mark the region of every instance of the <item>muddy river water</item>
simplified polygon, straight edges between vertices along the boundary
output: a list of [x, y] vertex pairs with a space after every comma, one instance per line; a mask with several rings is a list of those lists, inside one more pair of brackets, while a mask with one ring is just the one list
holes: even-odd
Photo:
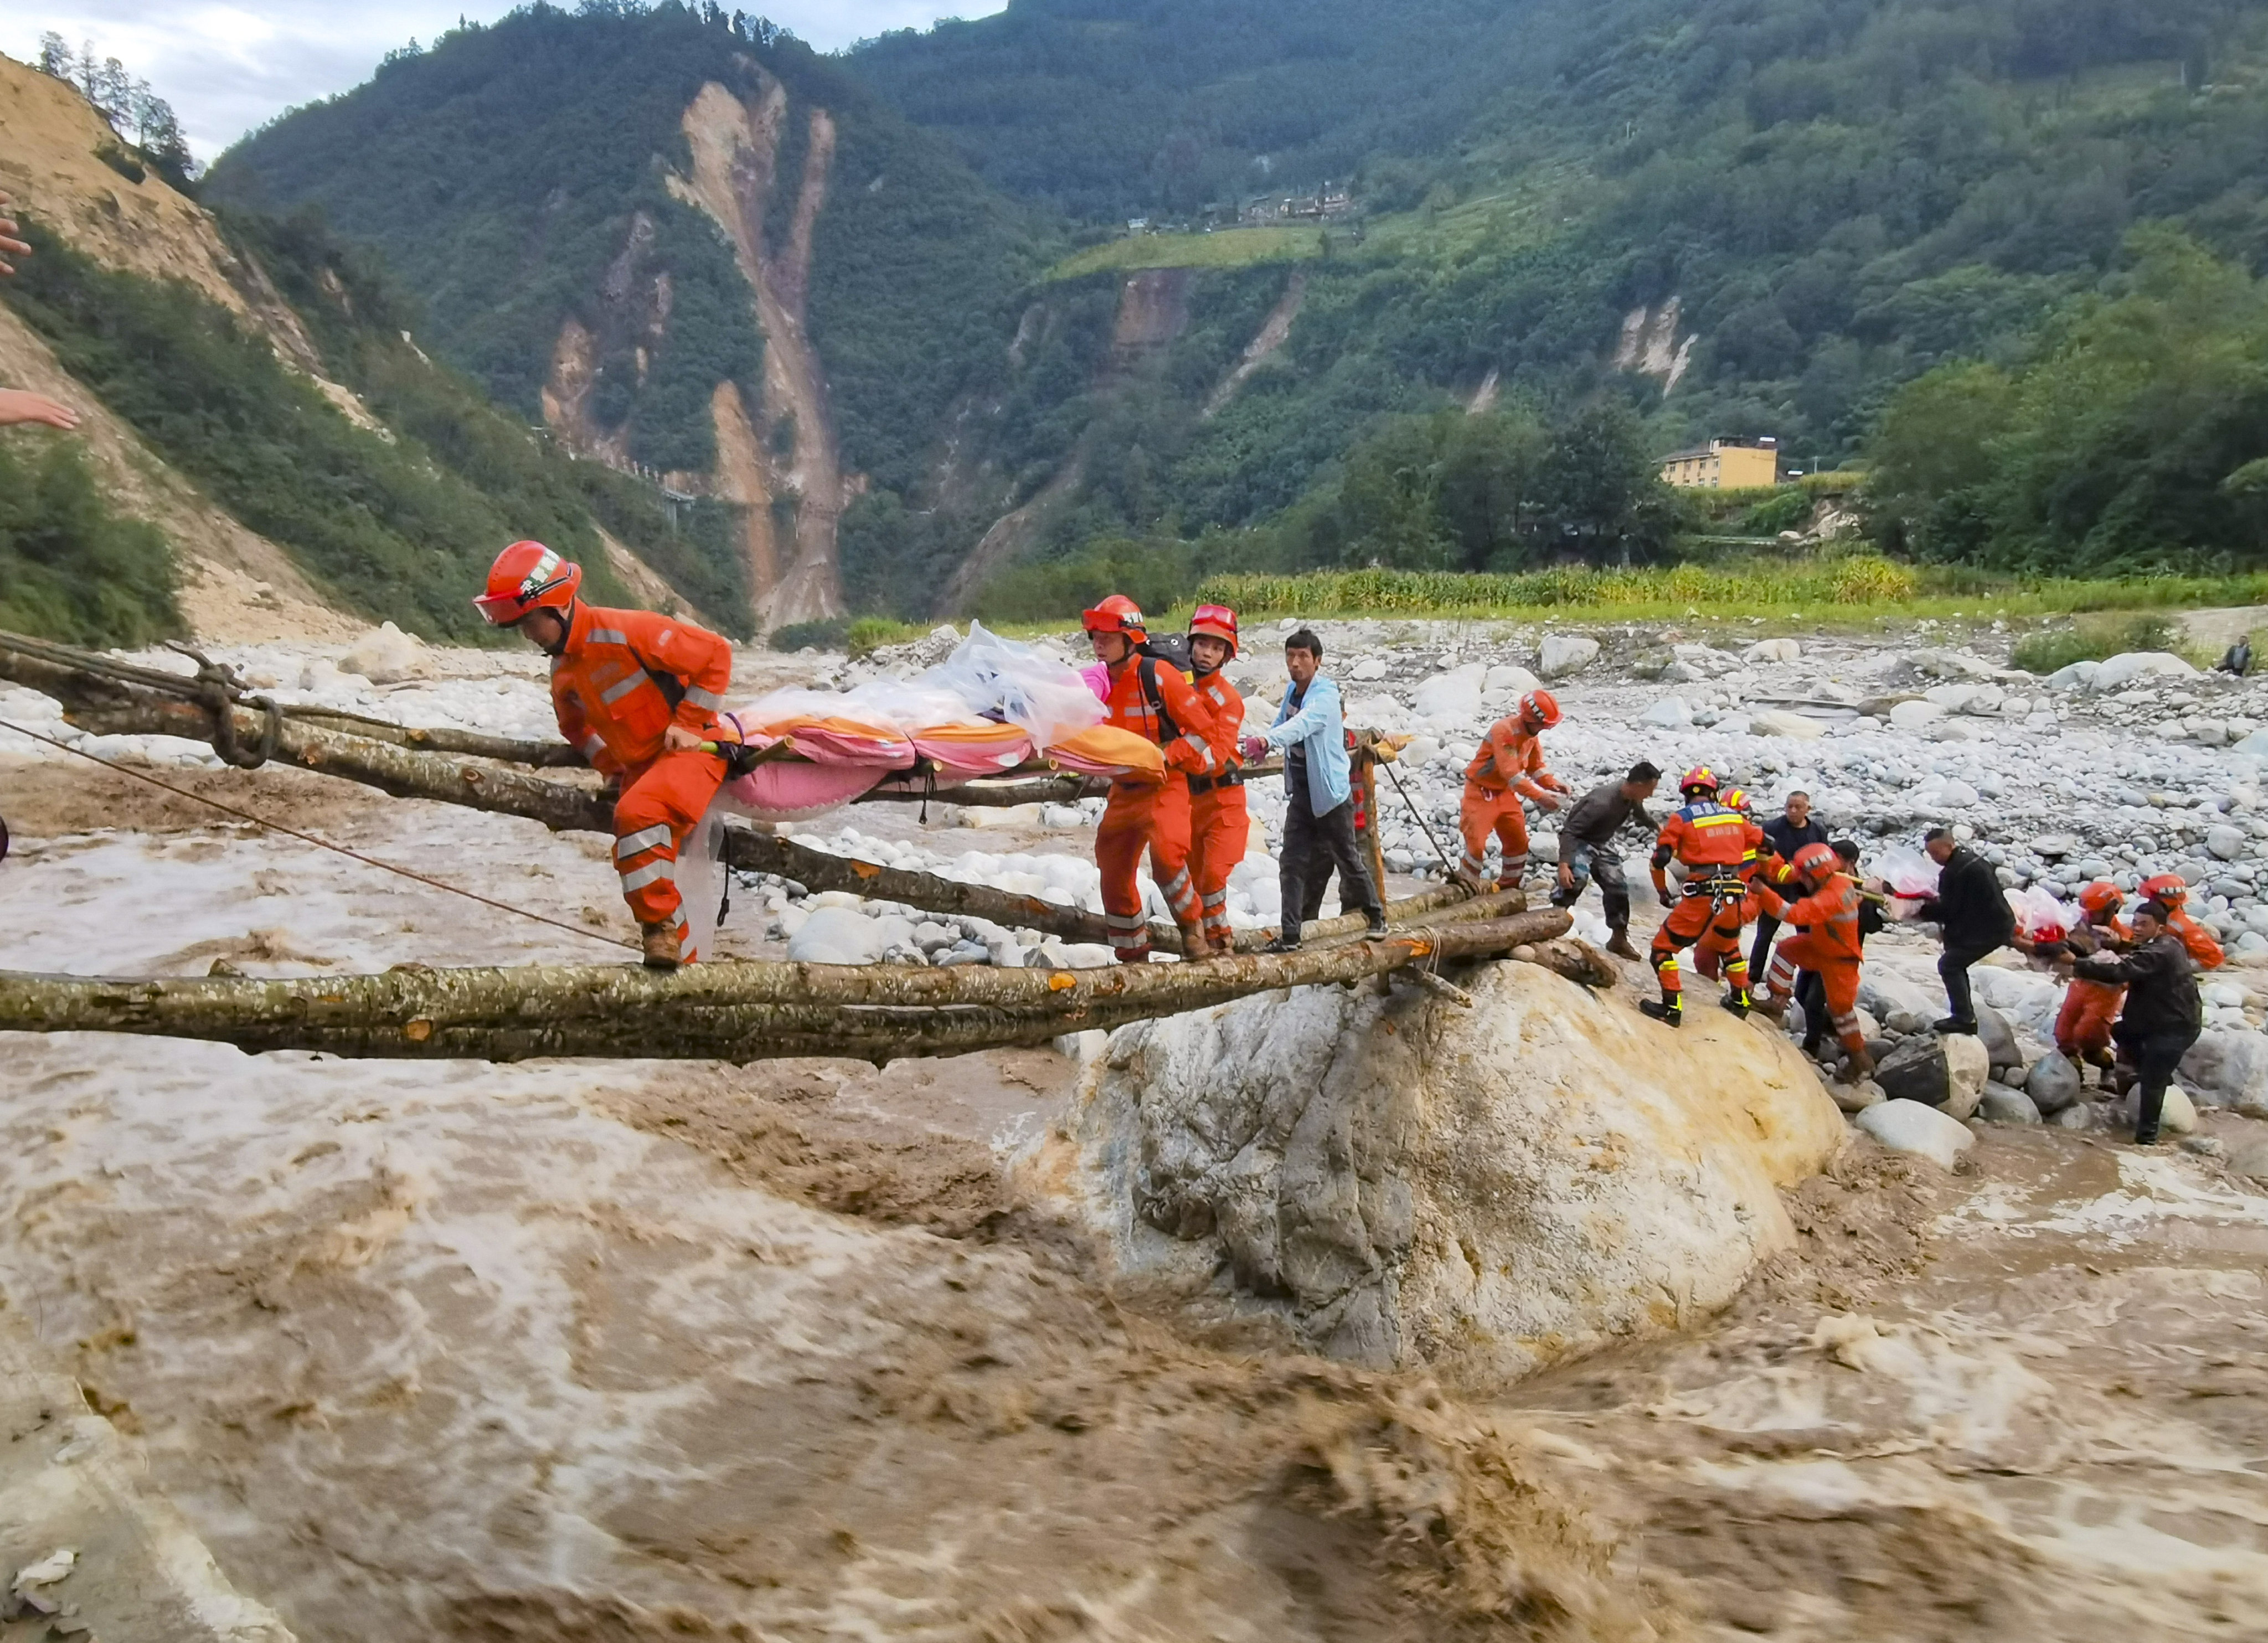
[[[2268, 1634], [2268, 1200], [2207, 1160], [2054, 1130], [1991, 1131], [1958, 1175], [1858, 1145], [1791, 1198], [1803, 1238], [1708, 1328], [1594, 1356], [1513, 1386], [1361, 1372], [1292, 1353], [1266, 1323], [1114, 1283], [1017, 1160], [1054, 1120], [1079, 1067], [1045, 1050], [917, 1064], [389, 1065], [138, 1039], [0, 1039], [0, 1291], [124, 1431], [238, 1585], [322, 1643], [410, 1639], [1673, 1639], [2255, 1638]], [[1, 777], [19, 844], [0, 882], [10, 967], [111, 973], [363, 969], [447, 952], [459, 962], [600, 957], [569, 933], [514, 921], [51, 770]], [[263, 772], [257, 791], [349, 841], [605, 921], [619, 917], [603, 851], [517, 823], [335, 795], [306, 779]], [[72, 830], [96, 805], [112, 830]]]

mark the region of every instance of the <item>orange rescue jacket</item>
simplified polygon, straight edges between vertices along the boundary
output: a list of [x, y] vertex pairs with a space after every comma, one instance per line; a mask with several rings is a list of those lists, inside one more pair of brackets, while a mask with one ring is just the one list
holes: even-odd
[[2226, 959], [2224, 950], [2211, 931], [2182, 910], [2173, 910], [2170, 922], [2171, 927], [2200, 969], [2219, 968]]
[[1203, 734], [1210, 755], [1203, 770], [1192, 773], [1217, 779], [1241, 766], [1239, 745], [1244, 717], [1244, 703], [1240, 692], [1217, 670], [1192, 680], [1192, 691], [1209, 711], [1210, 721]]
[[1801, 927], [1811, 932], [1835, 955], [1857, 963], [1863, 956], [1860, 916], [1862, 899], [1859, 884], [1846, 873], [1835, 873], [1816, 891], [1794, 902], [1786, 901], [1768, 885], [1757, 885], [1756, 894], [1759, 907], [1785, 925]]
[[673, 722], [707, 738], [714, 738], [732, 678], [729, 642], [704, 630], [650, 612], [605, 608], [577, 602], [564, 646], [554, 660], [550, 687], [562, 736], [582, 751], [593, 767], [608, 775], [623, 774], [652, 762], [664, 751], [664, 733]]
[[1489, 794], [1501, 793], [1509, 789], [1526, 798], [1540, 800], [1555, 790], [1564, 791], [1562, 785], [1545, 770], [1540, 734], [1526, 732], [1518, 715], [1505, 718], [1494, 723], [1464, 772], [1469, 784]]

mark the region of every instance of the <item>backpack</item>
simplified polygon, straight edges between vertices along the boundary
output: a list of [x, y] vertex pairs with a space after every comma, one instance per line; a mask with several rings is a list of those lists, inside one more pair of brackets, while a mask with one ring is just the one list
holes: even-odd
[[1195, 670], [1190, 652], [1189, 636], [1185, 633], [1170, 633], [1146, 640], [1138, 653], [1166, 661], [1178, 669], [1186, 676], [1192, 675]]
[[[1137, 651], [1138, 675], [1145, 702], [1156, 718], [1160, 731], [1159, 746], [1168, 746], [1183, 734], [1165, 707], [1156, 670], [1161, 662], [1177, 667], [1186, 678], [1189, 671], [1186, 635], [1172, 635], [1146, 643]], [[1174, 652], [1177, 646], [1180, 659], [1176, 661]]]

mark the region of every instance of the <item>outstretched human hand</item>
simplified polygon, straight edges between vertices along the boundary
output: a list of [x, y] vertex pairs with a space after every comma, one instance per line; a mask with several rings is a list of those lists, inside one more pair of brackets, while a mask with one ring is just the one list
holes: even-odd
[[30, 423], [41, 423], [66, 431], [76, 429], [79, 421], [79, 414], [70, 408], [47, 397], [29, 391], [0, 389], [0, 425]]
[[11, 210], [11, 196], [0, 191], [0, 274], [12, 274], [15, 270], [13, 264], [7, 258], [31, 255], [32, 247], [18, 237], [18, 226]]

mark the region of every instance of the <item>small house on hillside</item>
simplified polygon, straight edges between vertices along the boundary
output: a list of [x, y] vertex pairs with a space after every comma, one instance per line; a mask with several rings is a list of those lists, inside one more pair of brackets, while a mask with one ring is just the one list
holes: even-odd
[[1775, 438], [1753, 439], [1712, 438], [1705, 447], [1675, 453], [1664, 460], [1660, 471], [1662, 481], [1674, 487], [1735, 490], [1772, 487], [1778, 483], [1779, 454]]

